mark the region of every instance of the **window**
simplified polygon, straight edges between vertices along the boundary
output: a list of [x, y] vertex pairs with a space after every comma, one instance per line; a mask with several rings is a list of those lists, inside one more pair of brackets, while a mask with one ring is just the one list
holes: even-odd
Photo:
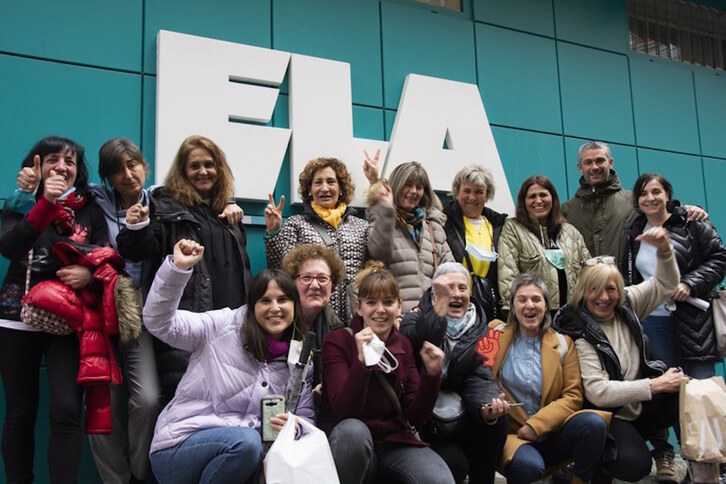
[[722, 70], [726, 70], [726, 12], [678, 0], [628, 0], [629, 36], [631, 50], [659, 57], [681, 61]]
[[461, 0], [415, 0], [415, 1], [433, 6], [440, 7], [453, 10], [461, 13]]

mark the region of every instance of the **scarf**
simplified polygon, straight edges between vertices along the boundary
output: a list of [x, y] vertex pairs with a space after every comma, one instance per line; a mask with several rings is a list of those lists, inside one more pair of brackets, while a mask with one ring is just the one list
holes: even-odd
[[335, 207], [331, 209], [327, 209], [320, 206], [316, 202], [312, 201], [311, 206], [317, 215], [323, 220], [328, 223], [336, 229], [337, 229], [347, 208], [346, 204], [341, 202]]
[[289, 342], [285, 341], [279, 341], [272, 339], [268, 334], [267, 338], [268, 348], [268, 354], [267, 361], [270, 362], [283, 355], [287, 354], [289, 347]]
[[419, 249], [421, 245], [421, 234], [426, 214], [422, 208], [416, 207], [413, 213], [405, 212], [407, 211], [397, 210], [397, 223], [410, 237]]
[[56, 200], [56, 212], [53, 217], [53, 222], [57, 230], [60, 234], [67, 235], [72, 233], [74, 229], [75, 219], [75, 211], [85, 205], [86, 199], [83, 195], [76, 197], [76, 191], [63, 200]]

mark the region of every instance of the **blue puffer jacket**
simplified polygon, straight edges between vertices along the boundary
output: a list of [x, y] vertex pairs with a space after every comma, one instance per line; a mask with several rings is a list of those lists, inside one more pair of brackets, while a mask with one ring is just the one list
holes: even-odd
[[[268, 395], [283, 395], [290, 371], [286, 356], [267, 362], [259, 362], [245, 348], [241, 329], [244, 324], [247, 306], [233, 310], [228, 308], [200, 313], [177, 310], [183, 291], [192, 272], [181, 270], [172, 265], [170, 255], [160, 267], [147, 298], [144, 310], [144, 321], [147, 328], [154, 336], [174, 347], [191, 353], [189, 365], [179, 384], [174, 397], [158, 417], [151, 447], [152, 452], [175, 446], [197, 431], [210, 428], [238, 426], [259, 429], [261, 424], [261, 398]], [[311, 377], [312, 372], [308, 372], [308, 379], [303, 386], [296, 414], [312, 422], [314, 417]]]

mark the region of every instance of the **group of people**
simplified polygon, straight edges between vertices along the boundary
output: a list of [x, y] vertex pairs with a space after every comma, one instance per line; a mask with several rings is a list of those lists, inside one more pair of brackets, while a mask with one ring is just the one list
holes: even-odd
[[[131, 483], [155, 477], [159, 482], [256, 482], [267, 447], [259, 430], [266, 424], [278, 432], [289, 418], [283, 411], [263, 422], [263, 398], [285, 393], [305, 335], [314, 333], [311, 365], [289, 411], [326, 431], [341, 483], [399, 482], [412, 483], [491, 483], [498, 468], [512, 483], [529, 483], [570, 463], [570, 482], [638, 480], [648, 474], [654, 457], [660, 479], [677, 480], [666, 429], [678, 423], [678, 388], [688, 378], [712, 377], [718, 356], [713, 325], [688, 303], [690, 297], [706, 299], [726, 275], [726, 250], [702, 208], [678, 205], [669, 182], [659, 174], [642, 174], [631, 194], [618, 181], [609, 147], [603, 142], [586, 142], [578, 151], [581, 189], [563, 205], [550, 179], [533, 175], [520, 186], [514, 218], [485, 207], [496, 191], [491, 172], [480, 164], [462, 168], [452, 182], [452, 199], [442, 205], [421, 163], [407, 161], [379, 180], [378, 154], [365, 156], [364, 171], [370, 183], [365, 219], [350, 205], [356, 189], [345, 163], [335, 158], [312, 159], [299, 176], [303, 213], [283, 219], [284, 198], [270, 197], [264, 213], [267, 268], [252, 278], [241, 211], [235, 202], [233, 174], [221, 148], [203, 136], [191, 136], [183, 141], [162, 187], [144, 188], [149, 166], [137, 146], [127, 139], [110, 139], [99, 151], [98, 171], [103, 185], [89, 184], [84, 149], [70, 139], [50, 137], [37, 142], [23, 162], [16, 192], [8, 198], [1, 219], [0, 251], [11, 263], [0, 293], [0, 367], [6, 404], [2, 449], [7, 482], [32, 482], [35, 426], [41, 360], [44, 356], [50, 391], [49, 473], [53, 482], [75, 482], [80, 462], [84, 387], [76, 384], [86, 362], [82, 332], [54, 336], [24, 323], [21, 299], [36, 284], [52, 279], [84, 295], [87, 306], [108, 301], [107, 269], [88, 262], [69, 264], [56, 244], [63, 242], [88, 255], [95, 247], [112, 245], [125, 263], [116, 271], [135, 288], [135, 299], [116, 302], [117, 325], [104, 310], [110, 373], [117, 365], [128, 386], [128, 403], [112, 374], [103, 383], [112, 388], [107, 402], [93, 402], [94, 415], [108, 413], [110, 425], [84, 425], [103, 482]], [[144, 327], [130, 338], [116, 335], [129, 313], [141, 314]], [[453, 421], [443, 422], [440, 406], [461, 410]]]

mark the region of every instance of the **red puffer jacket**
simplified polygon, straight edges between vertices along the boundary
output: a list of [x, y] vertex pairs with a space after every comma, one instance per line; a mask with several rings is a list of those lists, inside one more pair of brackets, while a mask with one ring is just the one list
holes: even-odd
[[87, 287], [76, 291], [57, 280], [41, 281], [26, 297], [23, 302], [44, 309], [65, 319], [76, 332], [80, 343], [80, 362], [77, 383], [86, 386], [85, 396], [86, 410], [85, 432], [89, 434], [107, 434], [111, 432], [110, 395], [109, 383], [118, 384], [122, 383], [122, 376], [114, 356], [112, 337], [119, 333], [118, 318], [114, 301], [114, 291], [118, 278], [124, 267], [124, 259], [111, 247], [98, 247], [86, 252], [71, 244], [61, 242], [54, 245], [54, 251], [65, 265], [80, 265], [88, 268], [92, 272], [94, 281]]

